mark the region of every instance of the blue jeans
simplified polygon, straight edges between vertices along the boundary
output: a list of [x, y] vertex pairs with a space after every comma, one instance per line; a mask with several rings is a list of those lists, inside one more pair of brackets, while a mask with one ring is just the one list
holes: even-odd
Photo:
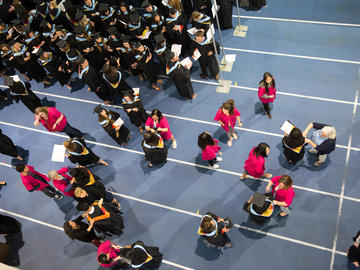
[[80, 138], [84, 136], [84, 134], [80, 131], [78, 129], [74, 128], [67, 122], [63, 130], [61, 131], [64, 132], [71, 138]]

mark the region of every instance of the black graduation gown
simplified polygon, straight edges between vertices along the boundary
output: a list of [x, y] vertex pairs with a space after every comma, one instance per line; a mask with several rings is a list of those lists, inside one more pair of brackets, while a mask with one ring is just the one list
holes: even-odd
[[212, 5], [211, 0], [193, 0], [194, 9], [197, 11], [205, 14], [211, 18], [212, 18], [212, 13], [211, 9]]
[[108, 88], [111, 91], [112, 95], [116, 95], [122, 97], [122, 92], [126, 92], [127, 91], [132, 90], [132, 89], [125, 80], [123, 74], [123, 72], [119, 71], [118, 72], [118, 81], [115, 83], [110, 82], [106, 77], [104, 73], [103, 75], [104, 81], [105, 81]]
[[167, 157], [167, 153], [168, 151], [166, 146], [165, 143], [164, 143], [162, 148], [158, 147], [155, 147], [149, 148], [144, 145], [145, 141], [143, 141], [142, 144], [143, 152], [144, 150], [146, 160], [150, 161], [151, 163], [155, 165], [160, 164], [166, 161]]
[[17, 103], [19, 100], [33, 113], [35, 113], [35, 109], [42, 106], [41, 101], [30, 89], [31, 85], [30, 83], [26, 82], [23, 84], [23, 82], [14, 82], [14, 84], [13, 85], [9, 87], [10, 91], [10, 95], [11, 94]]
[[[123, 98], [122, 103], [123, 108], [129, 117], [131, 123], [138, 127], [142, 125], [142, 123], [145, 123], [148, 117], [148, 115], [144, 108], [140, 99], [138, 96], [135, 96], [134, 101], [131, 103], [126, 102]], [[133, 111], [127, 112], [127, 109], [133, 109], [136, 108], [139, 110], [137, 112]]]
[[[348, 256], [347, 254], [348, 259], [352, 262], [356, 262], [360, 263], [360, 245], [357, 249], [357, 247], [353, 245], [348, 249]], [[354, 238], [353, 237], [354, 243], [359, 236], [360, 234], [360, 230]]]
[[10, 14], [9, 9], [12, 2], [11, 0], [3, 0], [1, 5], [0, 6], [0, 18], [6, 23], [10, 23], [12, 20], [17, 18], [17, 14], [15, 10], [13, 10]]
[[159, 45], [156, 46], [154, 51], [156, 54], [157, 58], [159, 61], [163, 72], [166, 71], [167, 59], [168, 56], [171, 50], [171, 45], [164, 43], [166, 44], [162, 44], [162, 47]]
[[158, 247], [148, 246], [147, 246], [141, 241], [137, 241], [131, 245], [132, 250], [136, 244], [137, 245], [141, 246], [145, 249], [148, 254], [152, 256], [152, 260], [142, 265], [139, 269], [146, 269], [151, 270], [156, 269], [160, 266], [163, 256], [162, 252], [161, 254]]
[[[206, 68], [209, 68], [211, 76], [215, 77], [219, 72], [219, 68], [214, 48], [212, 38], [210, 41], [206, 40], [201, 43], [199, 43], [194, 39], [192, 42], [192, 51], [193, 51], [197, 48], [199, 51], [201, 55], [199, 59], [197, 60], [199, 61], [202, 72], [206, 77], [208, 73]], [[213, 52], [213, 54], [209, 56], [208, 54], [209, 50]]]
[[89, 185], [85, 185], [81, 187], [81, 188], [87, 192], [88, 196], [87, 196], [83, 198], [75, 197], [75, 200], [78, 202], [85, 202], [89, 204], [91, 204], [98, 200], [106, 198], [105, 197], [106, 191], [105, 187], [101, 182], [96, 180], [93, 184]]
[[[250, 207], [252, 203], [245, 202], [244, 207], [243, 205], [243, 210], [249, 213], [250, 218], [257, 223], [263, 223], [267, 221], [271, 218], [271, 216], [269, 217], [257, 215], [253, 214], [250, 210]], [[263, 212], [267, 210], [271, 203], [269, 202], [265, 202], [264, 209], [265, 210], [258, 214], [260, 214], [265, 213]]]
[[142, 70], [143, 70], [147, 77], [147, 78], [151, 84], [156, 83], [158, 79], [158, 75], [157, 68], [152, 57], [146, 64], [146, 60], [150, 53], [150, 49], [146, 46], [144, 44], [144, 52], [140, 53], [138, 53], [135, 57], [138, 62], [138, 67]]
[[210, 17], [204, 14], [202, 18], [197, 21], [192, 21], [192, 27], [194, 27], [198, 29], [203, 29], [205, 33], [209, 30], [210, 26], [212, 23], [212, 21]]
[[144, 73], [142, 72], [144, 71], [137, 67], [134, 68], [130, 66], [132, 65], [132, 64], [137, 62], [137, 60], [135, 58], [135, 54], [130, 47], [130, 49], [129, 49], [121, 47], [120, 50], [120, 60], [121, 66], [125, 69], [130, 70], [132, 74], [136, 76], [137, 75]]
[[249, 0], [249, 8], [252, 9], [259, 10], [264, 6], [266, 5], [266, 0]]
[[[112, 206], [112, 204], [104, 202], [102, 206], [103, 207], [104, 207], [106, 211], [110, 213], [110, 217], [96, 221], [94, 222], [94, 226], [97, 231], [100, 232], [106, 233], [108, 232], [112, 234], [120, 235], [123, 233], [122, 230], [124, 226], [123, 223], [123, 219], [118, 210]], [[94, 213], [88, 215], [92, 218], [103, 215], [103, 213], [97, 204], [95, 203], [96, 205], [93, 204], [94, 209]]]
[[[95, 93], [100, 99], [105, 100], [111, 100], [111, 93], [104, 81], [99, 74], [93, 67], [89, 65], [89, 67], [88, 71], [83, 74], [81, 78], [84, 83], [87, 84], [91, 91]], [[81, 70], [80, 66], [79, 69], [79, 75], [81, 71]]]
[[[181, 96], [185, 98], [190, 98], [191, 99], [194, 93], [194, 92], [191, 81], [190, 80], [190, 70], [181, 65], [180, 62], [176, 62], [168, 61], [167, 66], [167, 70], [174, 68], [169, 75], [169, 76], [174, 83], [180, 95]], [[177, 65], [177, 67], [174, 66]]]
[[9, 216], [1, 215], [0, 213], [0, 234], [14, 234], [20, 232], [21, 228], [21, 226], [19, 222], [15, 219]]
[[101, 122], [100, 123], [103, 128], [109, 135], [112, 138], [120, 145], [124, 144], [128, 141], [130, 137], [130, 133], [128, 129], [126, 127], [123, 123], [118, 131], [111, 125], [121, 116], [118, 113], [110, 110], [107, 110], [108, 118], [109, 116], [110, 120], [106, 120], [106, 119]]
[[[182, 14], [180, 13], [176, 19], [170, 17], [166, 19], [166, 27], [167, 31], [166, 32], [170, 40], [171, 45], [172, 44], [182, 44], [181, 53], [184, 56], [188, 51], [191, 45], [191, 40], [188, 34], [187, 29], [186, 23]], [[173, 29], [175, 25], [182, 27], [182, 30], [175, 30]]]
[[[221, 231], [224, 227], [223, 223], [217, 222], [218, 226], [218, 230], [216, 234], [213, 236], [208, 236], [202, 235], [202, 237], [206, 239], [209, 243], [213, 245], [222, 247], [226, 244], [230, 242], [230, 240], [226, 233], [221, 233]], [[218, 220], [218, 216], [210, 212], [208, 212], [205, 214], [210, 216], [216, 221]]]
[[[100, 159], [98, 156], [93, 153], [91, 149], [86, 147], [86, 142], [82, 139], [77, 139], [73, 141], [77, 146], [73, 154], [69, 152], [69, 157], [68, 155], [69, 160], [73, 163], [77, 163], [82, 166], [85, 166], [97, 163]], [[75, 141], [79, 141], [83, 146], [82, 146]]]
[[16, 158], [15, 157], [19, 156], [15, 146], [10, 138], [2, 133], [2, 131], [0, 128], [0, 153]]
[[73, 235], [74, 239], [78, 240], [82, 242], [90, 243], [97, 237], [93, 228], [92, 228], [90, 232], [87, 231], [89, 225], [83, 222], [82, 223], [83, 218], [84, 217], [80, 216], [74, 220], [72, 221], [74, 222], [80, 227], [74, 231]]
[[[57, 57], [53, 56], [52, 57], [51, 61], [40, 61], [47, 71], [54, 77], [58, 80], [61, 85], [62, 86], [63, 86], [68, 83], [71, 76], [71, 74], [67, 72], [67, 66], [58, 59]], [[61, 67], [62, 67], [64, 71], [59, 71], [58, 68]]]
[[218, 12], [219, 22], [222, 29], [228, 29], [233, 27], [232, 24], [232, 18], [233, 4], [232, 0], [218, 0], [217, 3], [220, 7], [219, 11]]
[[105, 63], [105, 59], [104, 59], [106, 56], [105, 52], [106, 50], [104, 49], [101, 51], [98, 50], [96, 46], [93, 46], [91, 51], [87, 53], [83, 53], [83, 56], [88, 60], [90, 65], [95, 68], [96, 71], [100, 71]]
[[[286, 157], [289, 163], [290, 160], [292, 164], [295, 164], [302, 159], [303, 159], [305, 152], [305, 148], [304, 146], [305, 140], [304, 138], [300, 138], [300, 139], [295, 141], [288, 136], [284, 136], [282, 140], [283, 148], [283, 152]], [[302, 147], [299, 153], [296, 152], [291, 149], [293, 149], [299, 147], [299, 146], [303, 146]]]

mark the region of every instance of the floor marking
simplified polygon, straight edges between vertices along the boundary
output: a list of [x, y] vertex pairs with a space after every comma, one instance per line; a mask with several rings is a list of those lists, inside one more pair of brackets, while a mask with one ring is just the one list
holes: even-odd
[[[186, 161], [170, 158], [168, 156], [167, 160], [176, 163], [184, 164], [189, 166], [202, 168], [210, 170], [214, 170], [225, 174], [232, 175], [239, 177], [242, 175], [242, 172], [237, 172], [228, 170], [220, 169], [212, 169], [205, 165], [198, 164]], [[0, 125], [1, 124], [9, 126], [28, 130], [63, 138], [68, 138], [68, 136], [61, 134], [36, 129], [36, 128], [25, 127], [20, 125], [0, 121]], [[85, 140], [87, 143], [118, 150], [137, 154], [144, 155], [144, 153], [139, 151], [129, 149], [121, 147], [97, 142], [89, 140]], [[340, 198], [339, 194], [323, 191], [306, 187], [294, 185], [292, 186], [296, 189], [302, 190], [333, 197]], [[268, 183], [269, 181], [268, 179], [256, 178], [250, 176], [247, 178], [250, 178]], [[360, 199], [348, 197], [345, 197], [353, 201], [360, 202]], [[0, 162], [0, 165], [11, 167], [12, 166], [5, 163]]]
[[[341, 23], [331, 22], [316, 21], [308, 20], [288, 19], [280, 18], [266, 17], [246, 16], [240, 16], [240, 18], [249, 19], [263, 20], [278, 21], [300, 23], [318, 24], [323, 25], [340, 26], [355, 27], [360, 27], [360, 24]], [[233, 15], [231, 16], [236, 18], [239, 16], [235, 15]]]
[[[17, 217], [23, 219], [39, 224], [40, 224], [47, 227], [61, 231], [63, 231], [63, 228], [58, 226], [47, 223], [36, 219], [25, 216], [24, 215], [13, 212], [3, 209], [0, 208], [0, 212]], [[170, 261], [164, 260], [162, 260], [163, 263], [174, 266], [175, 267], [186, 270], [196, 270], [193, 268], [187, 267]]]
[[269, 55], [282, 56], [296, 58], [308, 59], [315, 60], [323, 61], [334, 62], [343, 63], [360, 65], [360, 63], [359, 61], [355, 61], [338, 59], [327, 58], [319, 57], [308, 56], [291, 54], [279, 53], [275, 52], [271, 52], [255, 50], [242, 49], [234, 48], [224, 47], [225, 50], [241, 52], [250, 53], [262, 54]]
[[[344, 196], [346, 181], [348, 173], [349, 158], [350, 158], [352, 139], [352, 127], [350, 130], [350, 135], [348, 141], [344, 171], [343, 177], [342, 178], [341, 191], [340, 195], [338, 212], [336, 222], [335, 237], [334, 235], [333, 245], [330, 264], [330, 270], [334, 269], [335, 256], [337, 244], [338, 236], [340, 229], [340, 222], [342, 211]], [[354, 123], [355, 118], [356, 114], [356, 110], [357, 106], [355, 104], [357, 103], [359, 91], [358, 89], [355, 94], [354, 105], [352, 116], [352, 123]]]

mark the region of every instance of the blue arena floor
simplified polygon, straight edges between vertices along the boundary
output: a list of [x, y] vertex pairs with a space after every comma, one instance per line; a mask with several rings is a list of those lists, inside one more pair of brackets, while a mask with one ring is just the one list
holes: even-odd
[[[178, 144], [177, 150], [169, 149], [168, 162], [161, 167], [147, 168], [141, 147], [142, 138], [119, 105], [111, 108], [121, 114], [133, 137], [125, 148], [119, 146], [103, 131], [92, 111], [99, 102], [98, 98], [83, 87], [71, 92], [57, 83], [47, 88], [32, 81], [32, 89], [42, 99], [44, 104], [54, 106], [66, 115], [71, 125], [88, 134], [84, 137], [94, 152], [109, 162], [109, 166], [96, 165], [92, 169], [119, 200], [123, 207], [125, 224], [124, 234], [111, 240], [124, 246], [140, 239], [148, 245], [159, 246], [165, 260], [159, 269], [265, 269], [269, 270], [308, 269], [353, 269], [346, 259], [346, 251], [359, 228], [360, 186], [359, 182], [360, 168], [360, 109], [358, 99], [360, 87], [360, 2], [355, 0], [287, 1], [270, 1], [261, 13], [241, 9], [241, 23], [250, 26], [246, 38], [232, 37], [233, 30], [223, 31], [225, 52], [235, 54], [237, 59], [231, 72], [224, 72], [224, 79], [232, 81], [230, 94], [216, 93], [217, 81], [200, 79], [200, 68], [197, 63], [192, 69], [193, 86], [198, 96], [193, 102], [187, 102], [179, 96], [171, 81], [165, 80], [163, 91], [155, 92], [149, 88], [149, 84], [130, 77], [126, 80], [132, 87], [140, 87], [143, 104], [148, 111], [158, 107], [167, 117]], [[18, 251], [20, 263], [19, 268], [23, 270], [98, 269], [95, 246], [71, 240], [62, 231], [63, 222], [77, 216], [76, 203], [68, 197], [55, 202], [40, 192], [27, 193], [8, 156], [0, 155], [1, 178], [9, 183], [1, 191], [0, 212], [17, 218], [22, 224], [22, 245]], [[243, 182], [239, 180], [245, 160], [251, 148], [263, 141], [270, 145], [271, 151], [266, 163], [267, 171], [274, 175], [289, 174], [294, 180], [295, 197], [288, 218], [274, 216], [268, 224], [260, 226], [250, 221], [241, 206], [255, 191], [264, 192], [268, 180], [248, 179]], [[28, 163], [43, 173], [72, 164], [67, 160], [63, 163], [50, 162], [53, 145], [62, 143], [67, 137], [59, 133], [49, 133], [42, 127], [33, 127], [34, 117], [23, 104], [13, 104], [0, 103], [0, 127], [16, 144], [29, 152]], [[299, 167], [290, 170], [282, 153], [280, 125], [288, 119], [303, 130], [311, 120], [336, 126], [337, 132], [337, 148], [321, 167], [313, 167], [314, 158], [307, 153]], [[235, 246], [222, 252], [204, 246], [197, 236], [199, 217], [209, 211], [223, 217], [229, 216], [237, 224], [228, 234]], [[227, 136], [213, 120], [216, 112], [223, 102], [230, 98], [234, 100], [244, 125], [236, 130], [240, 137], [230, 149], [226, 144]], [[210, 170], [202, 159], [196, 138], [202, 131], [210, 131], [220, 142], [224, 159], [218, 170]], [[275, 76], [278, 91], [272, 112], [273, 120], [266, 119], [257, 98], [257, 85], [266, 70]], [[322, 22], [317, 25], [306, 21]], [[233, 16], [234, 27], [238, 19]]]

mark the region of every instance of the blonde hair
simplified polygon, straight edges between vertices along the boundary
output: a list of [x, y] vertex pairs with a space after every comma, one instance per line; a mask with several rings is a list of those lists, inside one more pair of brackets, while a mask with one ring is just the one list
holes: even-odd
[[189, 20], [190, 22], [194, 20], [194, 19], [198, 19], [201, 15], [203, 13], [201, 13], [197, 11], [193, 11], [193, 13], [191, 15]]
[[336, 129], [334, 127], [330, 126], [326, 126], [322, 128], [322, 132], [326, 134], [326, 136], [330, 139], [335, 139], [336, 137]]
[[48, 176], [50, 180], [52, 180], [56, 177], [57, 173], [57, 171], [56, 170], [52, 170], [48, 172], [47, 175]]
[[83, 191], [83, 189], [79, 187], [78, 187], [76, 188], [75, 188], [74, 192], [74, 196], [77, 197], [79, 197]]
[[48, 115], [48, 106], [44, 106], [42, 107], [38, 107], [35, 109], [35, 113], [36, 115], [42, 112], [42, 113], [46, 113], [44, 114]]
[[68, 150], [72, 152], [75, 151], [76, 147], [76, 144], [72, 142], [72, 139], [70, 139], [68, 140], [63, 142], [64, 147]]

